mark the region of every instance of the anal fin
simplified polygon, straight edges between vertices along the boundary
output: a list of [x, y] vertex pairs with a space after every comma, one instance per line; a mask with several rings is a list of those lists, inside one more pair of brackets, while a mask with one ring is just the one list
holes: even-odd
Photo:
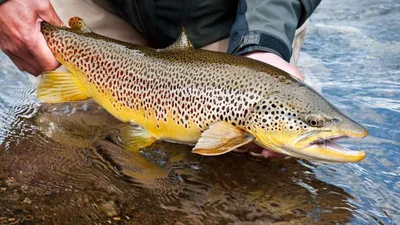
[[40, 101], [50, 103], [56, 103], [76, 101], [80, 101], [85, 100], [90, 98], [83, 87], [74, 77], [71, 73], [62, 71], [53, 71], [49, 72], [44, 72], [39, 84], [37, 91], [37, 96]]
[[226, 122], [221, 121], [211, 125], [209, 129], [203, 132], [198, 142], [192, 151], [193, 153], [197, 153], [203, 155], [211, 156], [216, 155], [220, 155], [226, 153], [246, 144], [247, 144], [254, 140], [254, 137], [246, 132]]

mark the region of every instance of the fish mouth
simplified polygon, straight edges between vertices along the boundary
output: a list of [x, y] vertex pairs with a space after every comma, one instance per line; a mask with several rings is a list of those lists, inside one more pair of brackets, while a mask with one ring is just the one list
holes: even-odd
[[350, 134], [352, 133], [344, 134], [330, 135], [327, 133], [311, 132], [305, 135], [295, 142], [294, 147], [285, 145], [283, 149], [282, 148], [283, 153], [297, 157], [315, 161], [323, 162], [328, 163], [337, 163], [356, 162], [360, 161], [366, 157], [365, 151], [357, 151], [351, 150], [340, 145], [336, 143], [336, 140], [347, 138], [364, 138], [368, 134], [365, 130], [364, 134], [356, 133], [358, 134]]

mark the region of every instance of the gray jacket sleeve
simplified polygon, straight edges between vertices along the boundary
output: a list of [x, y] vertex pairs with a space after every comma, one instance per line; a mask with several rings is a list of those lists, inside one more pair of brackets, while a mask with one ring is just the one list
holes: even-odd
[[275, 53], [284, 59], [289, 62], [292, 52], [292, 44], [296, 29], [302, 25], [312, 13], [321, 0], [239, 0], [239, 6], [236, 19], [231, 31], [228, 50], [229, 53], [238, 54], [243, 54], [255, 51], [263, 51]]

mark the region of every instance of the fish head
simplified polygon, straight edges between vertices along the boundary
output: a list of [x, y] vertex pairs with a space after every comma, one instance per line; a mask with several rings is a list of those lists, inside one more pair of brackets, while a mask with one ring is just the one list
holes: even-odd
[[280, 153], [296, 157], [315, 161], [333, 163], [356, 162], [365, 158], [365, 151], [354, 151], [338, 145], [334, 141], [338, 139], [347, 137], [356, 138], [362, 138], [368, 135], [367, 130], [362, 126], [342, 113], [319, 94], [305, 84], [301, 83], [296, 85], [280, 89], [258, 101], [250, 114], [247, 129], [255, 138], [255, 143], [264, 148]]

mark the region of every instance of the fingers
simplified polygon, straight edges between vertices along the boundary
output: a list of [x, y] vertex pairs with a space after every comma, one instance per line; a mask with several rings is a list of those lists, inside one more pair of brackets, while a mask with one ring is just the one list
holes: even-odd
[[33, 58], [39, 65], [43, 72], [44, 71], [50, 71], [54, 70], [60, 66], [60, 65], [49, 48], [43, 36], [44, 35], [39, 35], [40, 33], [37, 35], [28, 46], [28, 50], [30, 54]]
[[263, 149], [261, 154], [262, 154], [263, 157], [267, 159], [270, 158], [274, 158], [279, 159], [287, 157], [287, 155], [286, 155], [272, 151], [267, 149]]
[[[21, 71], [25, 71], [35, 76], [39, 75], [44, 71], [50, 71], [54, 70], [59, 67], [60, 64], [54, 59], [54, 57], [49, 49], [41, 44], [39, 48], [29, 49], [27, 48], [23, 51], [19, 51], [15, 53], [8, 51], [4, 51], [14, 63]], [[46, 51], [50, 51], [47, 53], [42, 53]]]
[[268, 158], [284, 158], [288, 156], [280, 153], [279, 153], [266, 149], [264, 149], [260, 147], [254, 143], [250, 143], [246, 145], [241, 147], [242, 148], [249, 151], [251, 155], [256, 156], [256, 157], [261, 156], [267, 159]]
[[13, 42], [2, 43], [2, 49], [11, 59], [17, 66], [20, 70], [28, 72], [35, 76], [39, 75], [43, 71], [48, 71], [56, 69], [59, 65], [46, 43], [43, 36], [38, 32], [32, 32], [32, 35], [28, 38], [23, 35], [17, 38], [13, 38]]
[[17, 66], [20, 69], [28, 72], [35, 76], [39, 75], [43, 71], [49, 71], [54, 70], [59, 67], [60, 64], [56, 61], [43, 36], [39, 31], [39, 25], [36, 30], [31, 31], [31, 35], [16, 34], [17, 38], [13, 38], [13, 42], [9, 43], [4, 43], [3, 47], [4, 52], [10, 57]]
[[283, 68], [283, 70], [287, 72], [293, 76], [294, 76], [300, 79], [300, 80], [304, 80], [304, 76], [301, 73], [297, 67], [290, 64], [289, 65], [289, 66]]
[[27, 60], [25, 60], [11, 53], [7, 54], [10, 58], [18, 68], [19, 70], [28, 72], [29, 73], [35, 76], [39, 76], [42, 71], [42, 70], [35, 61], [34, 61], [32, 56], [27, 58], [29, 59]]
[[39, 22], [43, 20], [56, 26], [62, 25], [62, 21], [57, 15], [49, 0], [34, 0], [30, 1], [20, 0], [16, 0], [12, 1], [7, 1], [7, 4], [2, 4], [0, 8], [0, 45], [2, 50], [7, 54], [20, 70], [26, 71], [34, 75], [38, 75], [43, 71], [55, 70], [59, 65], [48, 46], [43, 36], [40, 32], [40, 24]]
[[244, 56], [254, 59], [258, 60], [271, 65], [284, 71], [290, 74], [295, 77], [299, 78], [300, 80], [304, 80], [304, 77], [300, 72], [296, 66], [290, 64], [283, 59], [277, 55], [272, 53], [266, 52], [254, 52], [247, 54]]
[[25, 64], [22, 59], [21, 59], [15, 55], [10, 53], [6, 53], [8, 56], [18, 68], [21, 71], [26, 71], [26, 67]]
[[45, 5], [39, 10], [39, 16], [42, 20], [55, 26], [64, 26], [64, 24], [55, 11], [52, 5], [49, 1], [43, 1]]
[[[59, 62], [55, 58], [48, 46], [43, 36], [44, 35], [38, 35], [34, 42], [30, 44], [29, 50], [37, 62], [39, 62], [41, 68], [45, 71], [49, 71], [54, 70], [60, 66]], [[49, 1], [43, 1], [43, 6], [39, 7], [38, 14], [39, 18], [42, 20], [55, 26], [63, 26], [63, 23], [55, 11], [52, 5]], [[40, 33], [40, 21], [38, 21], [37, 33], [41, 34]]]

